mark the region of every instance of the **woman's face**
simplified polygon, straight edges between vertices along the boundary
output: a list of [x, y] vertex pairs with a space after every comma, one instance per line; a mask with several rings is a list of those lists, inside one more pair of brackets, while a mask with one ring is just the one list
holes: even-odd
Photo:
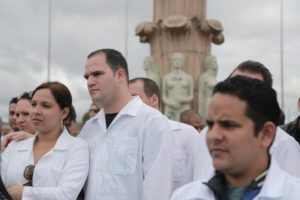
[[17, 127], [22, 131], [24, 131], [30, 133], [34, 133], [35, 131], [34, 127], [33, 126], [31, 118], [31, 114], [32, 108], [30, 100], [26, 99], [21, 99], [17, 102], [16, 111], [16, 119]]
[[58, 131], [61, 129], [61, 124], [63, 120], [67, 116], [68, 112], [67, 108], [61, 109], [57, 103], [54, 97], [49, 89], [39, 89], [41, 90], [36, 91], [32, 99], [32, 120], [34, 128], [40, 133], [44, 134], [53, 132]]

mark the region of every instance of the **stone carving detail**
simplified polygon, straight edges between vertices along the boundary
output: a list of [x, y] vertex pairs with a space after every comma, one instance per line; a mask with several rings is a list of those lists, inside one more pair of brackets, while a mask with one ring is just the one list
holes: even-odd
[[191, 108], [191, 102], [193, 99], [193, 78], [189, 75], [183, 71], [184, 64], [184, 58], [183, 54], [178, 53], [174, 53], [171, 58], [171, 71], [163, 77], [162, 92], [162, 96], [163, 102], [165, 106], [164, 109], [164, 113], [168, 118], [179, 121], [180, 113], [186, 110]]
[[203, 64], [204, 69], [204, 73], [199, 77], [199, 83], [198, 102], [198, 111], [202, 117], [206, 118], [207, 116], [207, 110], [208, 104], [211, 98], [213, 88], [217, 82], [216, 75], [217, 75], [218, 65], [215, 56], [207, 56], [204, 61], [204, 66]]
[[148, 21], [142, 22], [136, 26], [135, 34], [137, 35], [142, 43], [149, 43], [150, 47], [150, 54], [155, 60], [160, 68], [159, 74], [161, 79], [171, 71], [170, 57], [175, 52], [180, 52], [185, 57], [185, 63], [183, 71], [193, 77], [194, 93], [194, 98], [191, 103], [191, 109], [198, 110], [199, 77], [204, 73], [203, 66], [204, 60], [206, 56], [211, 55], [211, 44], [213, 43], [219, 45], [224, 42], [223, 28], [221, 23], [218, 20], [206, 18], [206, 0], [154, 0], [154, 12], [153, 21], [147, 22]]
[[143, 66], [147, 79], [148, 78], [152, 80], [160, 87], [160, 70], [158, 65], [152, 56], [148, 56], [144, 59], [144, 63]]

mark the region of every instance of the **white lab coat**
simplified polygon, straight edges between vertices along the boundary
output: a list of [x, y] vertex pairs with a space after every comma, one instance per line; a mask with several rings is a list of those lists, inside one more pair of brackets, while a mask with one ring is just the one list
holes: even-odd
[[[300, 178], [300, 172], [299, 168], [300, 164], [300, 147], [296, 140], [283, 130], [277, 126], [277, 128], [274, 141], [269, 150], [270, 154], [276, 159], [280, 167], [289, 174], [296, 177]], [[199, 146], [199, 150], [198, 158], [202, 162], [195, 162], [200, 165], [197, 167], [198, 171], [196, 173], [196, 179], [205, 179], [210, 176], [214, 173], [214, 169], [212, 164], [212, 160], [209, 153], [205, 140], [206, 135], [207, 131], [207, 127], [200, 134], [201, 136], [200, 138], [201, 142]]]
[[[40, 160], [36, 163], [33, 176], [33, 187], [24, 187], [22, 199], [25, 200], [39, 200], [44, 199], [59, 200], [63, 199], [66, 200], [74, 200], [76, 199], [84, 184], [88, 174], [89, 164], [89, 159], [88, 144], [84, 140], [71, 136], [65, 128], [59, 137], [54, 147], [50, 151], [40, 158]], [[32, 150], [34, 141], [36, 137], [32, 137], [19, 142], [12, 141], [5, 151], [1, 155], [2, 160], [1, 171], [1, 176], [5, 185], [7, 188], [14, 185], [23, 185], [29, 181], [23, 177], [23, 173], [26, 166], [34, 163]]]
[[173, 168], [173, 191], [179, 187], [190, 182], [194, 181], [194, 175], [197, 170], [195, 166], [199, 166], [195, 163], [195, 159], [198, 155], [197, 151], [199, 143], [199, 134], [197, 130], [193, 127], [189, 125], [180, 122], [169, 120], [169, 123], [173, 132], [174, 141]]
[[160, 112], [144, 104], [139, 97], [133, 97], [131, 100], [118, 114], [107, 129], [103, 110], [100, 111], [97, 116], [86, 122], [79, 136], [90, 142], [90, 167], [85, 196], [85, 200], [149, 200], [165, 200], [169, 199], [172, 193], [172, 156], [173, 144], [172, 131], [169, 126], [167, 118], [163, 116]]
[[[300, 195], [300, 179], [295, 177], [291, 176], [281, 169], [275, 159], [273, 159], [270, 166], [269, 171], [267, 175], [262, 188], [259, 194], [252, 200], [295, 200], [299, 199]], [[172, 200], [214, 200], [215, 198], [213, 193], [207, 185], [203, 184], [203, 182], [208, 182], [209, 178], [205, 180], [202, 180], [191, 183], [184, 186], [175, 191], [171, 199]]]

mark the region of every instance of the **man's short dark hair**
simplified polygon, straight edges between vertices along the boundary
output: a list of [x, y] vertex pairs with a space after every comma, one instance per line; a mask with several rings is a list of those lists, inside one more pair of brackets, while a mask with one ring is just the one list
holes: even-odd
[[229, 76], [230, 78], [234, 72], [238, 70], [244, 72], [246, 71], [249, 72], [257, 74], [261, 74], [263, 78], [264, 82], [265, 82], [271, 86], [272, 87], [273, 82], [272, 75], [268, 69], [261, 63], [256, 61], [251, 60], [247, 60], [239, 64], [233, 71]]
[[118, 69], [124, 69], [125, 73], [127, 77], [127, 82], [129, 82], [129, 75], [128, 68], [126, 60], [122, 54], [118, 51], [114, 49], [104, 48], [105, 49], [101, 49], [91, 52], [87, 57], [88, 59], [96, 55], [100, 54], [104, 54], [106, 57], [106, 63], [110, 66], [111, 70], [115, 73]]
[[148, 98], [152, 97], [154, 94], [158, 96], [159, 103], [158, 101], [159, 105], [160, 103], [161, 95], [160, 90], [158, 86], [155, 82], [155, 81], [152, 80], [148, 78], [142, 77], [137, 77], [139, 78], [135, 78], [129, 81], [129, 85], [131, 83], [136, 83], [134, 82], [141, 81], [143, 84], [143, 88], [144, 92]]
[[18, 96], [18, 101], [22, 99], [24, 99], [30, 101], [32, 100], [32, 92], [24, 92], [19, 98]]
[[178, 121], [188, 124], [190, 122], [190, 118], [193, 116], [194, 116], [202, 120], [203, 120], [203, 118], [199, 113], [194, 110], [190, 109], [186, 110], [180, 113], [180, 120]]
[[213, 94], [220, 93], [232, 95], [237, 97], [241, 100], [246, 102], [246, 116], [250, 118], [254, 123], [255, 126], [254, 129], [256, 137], [263, 126], [267, 121], [271, 121], [277, 126], [278, 126], [280, 114], [280, 109], [278, 104], [276, 91], [268, 84], [259, 80], [241, 76], [234, 76], [236, 77], [229, 78], [222, 81], [217, 84], [216, 85], [213, 90]]
[[18, 98], [17, 97], [13, 97], [10, 101], [9, 104], [16, 104], [18, 102]]

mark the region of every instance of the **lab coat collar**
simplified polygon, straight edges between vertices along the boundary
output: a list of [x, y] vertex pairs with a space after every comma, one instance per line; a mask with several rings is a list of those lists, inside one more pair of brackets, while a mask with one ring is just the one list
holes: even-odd
[[272, 159], [271, 160], [271, 165], [265, 181], [261, 191], [258, 195], [260, 197], [264, 197], [272, 199], [282, 199], [282, 198], [284, 195], [282, 188], [284, 188], [284, 187], [286, 180], [287, 175], [279, 166], [276, 160], [274, 158]]
[[[195, 184], [195, 188], [194, 186], [193, 189], [185, 193], [185, 199], [195, 199], [204, 200], [215, 199], [212, 191], [208, 186], [203, 183], [206, 181], [197, 181], [191, 184]], [[184, 185], [183, 187], [185, 187]]]
[[53, 150], [66, 150], [68, 149], [70, 142], [71, 144], [72, 138], [70, 137], [74, 137], [70, 135], [66, 127], [64, 127], [64, 129], [60, 136], [59, 137], [54, 147], [53, 146]]
[[140, 107], [141, 107], [143, 103], [139, 96], [134, 96], [120, 112], [119, 111], [119, 116], [125, 115], [134, 116], [134, 117], [137, 116], [138, 111], [139, 113]]
[[176, 131], [181, 129], [180, 124], [179, 122], [171, 120], [168, 120], [170, 126], [173, 131]]
[[[72, 137], [68, 132], [66, 128], [64, 126], [64, 129], [60, 136], [59, 137], [54, 147], [53, 146], [53, 150], [64, 150], [68, 149], [68, 146], [70, 142], [71, 142], [70, 137]], [[16, 146], [17, 150], [20, 151], [27, 151], [32, 149], [33, 143], [35, 140], [37, 136], [37, 132], [34, 137], [29, 138], [19, 142], [20, 144]]]
[[[143, 103], [139, 96], [134, 96], [127, 104], [126, 106], [122, 108], [122, 109], [118, 114], [110, 125], [111, 127], [113, 123], [114, 125], [114, 121], [115, 121], [122, 116], [125, 115], [133, 116], [133, 117], [137, 116], [138, 113]], [[104, 109], [101, 109], [96, 116], [91, 119], [93, 124], [96, 123], [98, 123], [103, 130], [106, 130], [106, 123]]]

